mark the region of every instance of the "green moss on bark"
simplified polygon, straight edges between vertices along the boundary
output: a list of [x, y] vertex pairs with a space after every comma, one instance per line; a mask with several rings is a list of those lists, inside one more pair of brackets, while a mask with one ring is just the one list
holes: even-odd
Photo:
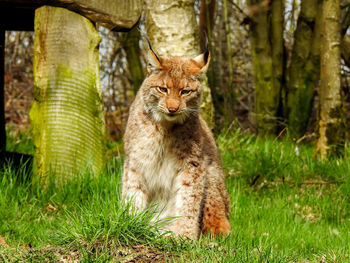
[[289, 74], [289, 79], [287, 93], [287, 103], [285, 111], [286, 117], [288, 121], [288, 133], [289, 137], [295, 140], [303, 136], [306, 130], [311, 112], [314, 96], [314, 91], [319, 79], [320, 61], [320, 40], [322, 1], [317, 0], [301, 1], [301, 7], [300, 14], [298, 18], [297, 27], [294, 34], [294, 42], [291, 59]]
[[340, 60], [340, 25], [339, 21], [340, 15], [340, 4], [339, 0], [324, 0], [322, 14], [322, 31], [321, 54], [321, 82], [319, 94], [319, 100], [320, 104], [319, 108], [318, 131], [317, 129], [318, 138], [315, 150], [316, 155], [323, 159], [329, 158], [333, 155], [340, 156], [344, 156], [344, 147], [346, 135], [345, 120], [345, 114], [343, 106], [343, 96], [341, 87]]
[[252, 19], [250, 37], [252, 49], [253, 66], [254, 70], [255, 92], [255, 119], [257, 131], [259, 135], [264, 136], [275, 135], [277, 131], [278, 119], [278, 111], [280, 106], [281, 96], [281, 90], [284, 80], [283, 27], [280, 25], [283, 24], [283, 1], [277, 0], [267, 8], [262, 1], [255, 1], [251, 0], [249, 4], [253, 7], [259, 9], [255, 17]]
[[127, 33], [126, 34], [123, 43], [123, 45], [125, 49], [130, 73], [132, 78], [134, 93], [136, 94], [144, 79], [144, 74], [140, 58], [141, 54], [139, 44], [140, 37], [140, 33], [138, 27], [134, 27], [132, 30]]
[[331, 156], [340, 157], [344, 156], [345, 140], [346, 130], [345, 123], [329, 123], [328, 125], [327, 123], [326, 133], [327, 141], [329, 146], [328, 155]]

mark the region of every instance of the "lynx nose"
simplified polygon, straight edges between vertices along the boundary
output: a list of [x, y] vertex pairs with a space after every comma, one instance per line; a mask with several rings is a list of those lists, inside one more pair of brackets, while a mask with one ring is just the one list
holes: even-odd
[[170, 113], [174, 113], [178, 110], [178, 106], [177, 108], [173, 107], [169, 107], [168, 110]]
[[180, 101], [173, 98], [169, 98], [166, 102], [166, 106], [169, 112], [170, 113], [174, 113], [178, 110], [180, 105]]

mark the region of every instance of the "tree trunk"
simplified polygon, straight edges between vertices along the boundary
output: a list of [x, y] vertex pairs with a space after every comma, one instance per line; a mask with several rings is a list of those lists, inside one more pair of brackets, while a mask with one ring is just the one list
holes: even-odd
[[6, 130], [5, 115], [4, 94], [4, 84], [5, 86], [4, 79], [4, 64], [5, 40], [5, 30], [0, 26], [0, 78], [0, 163], [1, 165], [3, 159], [4, 159], [6, 151]]
[[283, 115], [282, 111], [283, 103], [282, 97], [285, 93], [286, 75], [286, 61], [285, 54], [283, 33], [284, 29], [284, 1], [278, 0], [277, 2], [276, 0], [271, 2], [271, 40], [271, 47], [273, 74], [273, 84], [276, 94], [276, 100], [277, 98], [276, 105], [277, 109], [276, 110], [275, 117], [277, 122], [276, 125], [278, 127], [282, 127], [280, 119]]
[[[95, 23], [97, 23], [112, 30], [123, 30], [132, 28], [140, 18], [142, 10], [142, 0], [88, 0], [14, 0], [1, 0], [0, 2], [7, 2], [12, 4], [16, 4], [21, 8], [16, 8], [15, 16], [21, 19], [12, 20], [14, 21], [22, 21], [23, 18], [32, 18], [32, 14], [28, 17], [26, 16], [28, 10], [34, 9], [37, 6], [49, 5], [52, 6], [61, 7], [77, 13], [89, 19]], [[13, 15], [5, 12], [0, 14]], [[24, 30], [22, 29], [11, 29], [14, 30]], [[20, 27], [23, 28], [23, 23]], [[29, 29], [26, 30], [33, 30]]]
[[346, 33], [350, 25], [350, 7], [346, 5], [341, 11], [341, 44], [340, 48], [341, 56], [345, 63], [347, 67], [350, 67], [350, 36]]
[[4, 72], [5, 62], [5, 30], [0, 26], [0, 78], [0, 163], [1, 165], [3, 159], [4, 159], [6, 151], [6, 133], [5, 112], [5, 97], [4, 88], [5, 84], [4, 82], [4, 78], [5, 70]]
[[322, 30], [321, 53], [321, 83], [319, 95], [320, 98], [318, 132], [318, 138], [315, 151], [316, 155], [323, 159], [325, 159], [332, 154], [340, 156], [344, 154], [344, 149], [346, 133], [345, 124], [345, 115], [343, 105], [341, 87], [340, 60], [340, 0], [324, 0], [323, 9]]
[[347, 67], [350, 67], [350, 37], [349, 35], [345, 35], [342, 40], [341, 43], [341, 55]]
[[322, 4], [322, 0], [303, 0], [301, 3], [301, 10], [298, 18], [297, 27], [294, 36], [294, 43], [289, 71], [289, 78], [287, 94], [287, 106], [288, 134], [293, 139], [297, 139], [303, 136], [306, 130], [312, 108], [314, 96], [314, 91], [319, 79], [320, 57], [320, 39]]
[[277, 124], [277, 118], [276, 118], [280, 103], [280, 98], [281, 88], [283, 81], [283, 36], [283, 0], [270, 1], [262, 0], [249, 0], [251, 10], [257, 10], [256, 13], [252, 14], [250, 28], [250, 37], [252, 49], [252, 55], [254, 72], [255, 88], [255, 121], [258, 134], [263, 136], [270, 135], [275, 135]]
[[213, 39], [213, 29], [215, 17], [216, 9], [216, 0], [201, 0], [200, 8], [199, 21], [199, 28], [200, 44], [201, 50], [203, 53], [206, 49], [206, 40], [205, 38], [207, 37], [209, 41], [209, 47], [211, 48], [212, 44], [211, 42]]
[[74, 174], [90, 169], [94, 174], [101, 172], [105, 165], [104, 142], [105, 131], [104, 126], [103, 103], [100, 87], [99, 64], [98, 65], [99, 54], [98, 47], [100, 38], [93, 24], [87, 19], [75, 13], [62, 8], [45, 6], [36, 10], [35, 23], [34, 60], [33, 64], [34, 74], [34, 93], [35, 99], [30, 112], [35, 150], [34, 164], [37, 178], [43, 180], [43, 184], [47, 183], [47, 175], [52, 175], [56, 184], [66, 183]]
[[[195, 0], [171, 1], [173, 0], [147, 0], [146, 3], [146, 19], [147, 32], [155, 51], [161, 56], [194, 57], [200, 54], [200, 46], [198, 40], [198, 27], [196, 21], [194, 6]], [[202, 93], [201, 114], [207, 122], [210, 127], [213, 128], [213, 120], [214, 110], [212, 102], [211, 94], [206, 76], [202, 82]]]
[[139, 44], [140, 36], [140, 32], [138, 28], [139, 27], [135, 27], [130, 31], [128, 32], [123, 40], [123, 46], [126, 52], [126, 56], [128, 63], [128, 65], [132, 80], [133, 84], [134, 93], [136, 94], [144, 79], [144, 73], [140, 57], [141, 54]]
[[[211, 92], [212, 99], [215, 111], [215, 127], [218, 131], [223, 127], [224, 121], [222, 118], [217, 118], [220, 116], [225, 116], [226, 112], [224, 107], [223, 84], [223, 66], [221, 58], [222, 54], [221, 41], [224, 37], [221, 38], [222, 29], [223, 25], [215, 25], [215, 20], [222, 16], [222, 6], [216, 4], [216, 0], [201, 0], [199, 19], [199, 34], [201, 38], [200, 44], [202, 53], [205, 49], [205, 31], [208, 39], [209, 49], [211, 54], [211, 58], [209, 66], [207, 72], [208, 82]], [[221, 22], [224, 19], [220, 19]]]
[[231, 41], [229, 24], [227, 0], [223, 0], [223, 5], [224, 21], [225, 25], [226, 43], [227, 56], [228, 74], [228, 83], [224, 86], [225, 90], [224, 104], [225, 112], [227, 117], [226, 120], [228, 123], [228, 125], [230, 125], [234, 119], [234, 110], [233, 105], [235, 101], [235, 94], [233, 84], [233, 67], [232, 54]]

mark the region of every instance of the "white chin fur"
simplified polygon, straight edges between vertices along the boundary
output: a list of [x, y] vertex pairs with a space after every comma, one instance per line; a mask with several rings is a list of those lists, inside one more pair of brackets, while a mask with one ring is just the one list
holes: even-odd
[[182, 124], [185, 120], [186, 118], [186, 114], [180, 114], [174, 115], [172, 116], [165, 113], [160, 112], [156, 111], [152, 112], [153, 117], [156, 122], [159, 122], [164, 121], [164, 120], [169, 122]]

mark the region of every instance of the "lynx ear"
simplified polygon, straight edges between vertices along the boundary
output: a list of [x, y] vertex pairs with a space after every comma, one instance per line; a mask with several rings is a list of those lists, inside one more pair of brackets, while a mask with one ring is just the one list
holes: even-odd
[[201, 74], [206, 72], [208, 68], [210, 60], [210, 55], [209, 50], [208, 50], [203, 53], [199, 55], [192, 59], [198, 66], [199, 68], [199, 72], [198, 70], [197, 74]]
[[148, 74], [150, 74], [155, 71], [160, 70], [162, 67], [160, 58], [157, 55], [154, 51], [151, 45], [150, 41], [146, 35], [145, 37], [148, 43], [149, 49], [148, 48], [147, 59], [147, 70]]
[[151, 48], [148, 50], [147, 59], [147, 70], [148, 74], [152, 74], [150, 73], [160, 70], [162, 68], [160, 60], [156, 53]]

